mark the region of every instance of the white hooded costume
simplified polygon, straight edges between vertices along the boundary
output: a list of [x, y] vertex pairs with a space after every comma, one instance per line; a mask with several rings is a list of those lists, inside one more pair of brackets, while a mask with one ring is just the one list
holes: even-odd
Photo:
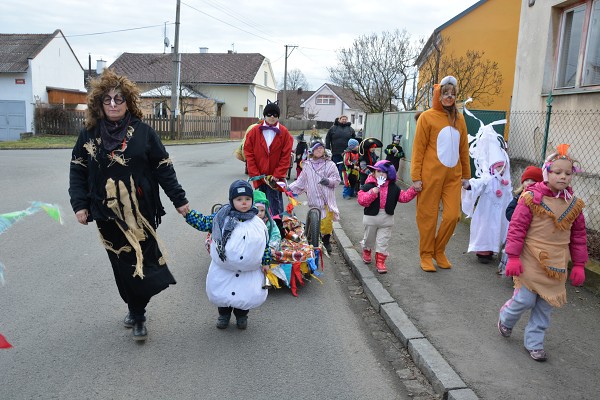
[[[506, 239], [509, 222], [506, 218], [505, 211], [512, 199], [512, 190], [509, 158], [506, 152], [504, 139], [493, 129], [493, 125], [505, 124], [507, 120], [501, 120], [485, 125], [480, 121], [480, 128], [475, 137], [469, 136], [470, 147], [469, 152], [474, 161], [476, 169], [475, 173], [476, 177], [469, 180], [470, 190], [462, 189], [462, 210], [468, 217], [472, 218], [470, 228], [470, 237], [468, 252], [489, 251], [497, 253]], [[504, 166], [501, 172], [495, 171], [494, 166], [501, 162]], [[476, 118], [476, 117], [465, 108], [467, 115]]]

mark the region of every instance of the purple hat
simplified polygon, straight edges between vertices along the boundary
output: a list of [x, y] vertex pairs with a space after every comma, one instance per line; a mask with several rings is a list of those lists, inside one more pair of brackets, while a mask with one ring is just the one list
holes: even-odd
[[370, 169], [379, 171], [384, 172], [387, 174], [388, 180], [395, 181], [397, 177], [395, 168], [391, 162], [387, 160], [382, 160], [377, 162], [372, 166], [368, 166]]

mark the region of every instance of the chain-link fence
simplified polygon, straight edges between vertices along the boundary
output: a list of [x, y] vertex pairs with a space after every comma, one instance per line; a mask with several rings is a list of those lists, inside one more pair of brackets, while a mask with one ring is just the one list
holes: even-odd
[[588, 232], [588, 238], [590, 255], [596, 258], [600, 258], [600, 110], [579, 110], [575, 111], [536, 112], [531, 111], [512, 111], [509, 116], [508, 152], [511, 162], [511, 174], [516, 184], [520, 184], [519, 179], [524, 168], [530, 165], [541, 166], [546, 156], [555, 152], [557, 144], [566, 143], [570, 144], [569, 154], [578, 161], [583, 172], [576, 174], [572, 182], [574, 193], [586, 203], [584, 210]]

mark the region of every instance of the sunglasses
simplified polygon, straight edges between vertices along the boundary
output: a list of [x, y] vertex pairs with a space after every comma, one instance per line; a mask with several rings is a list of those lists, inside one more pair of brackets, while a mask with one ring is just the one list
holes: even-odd
[[111, 105], [112, 102], [117, 105], [121, 105], [121, 104], [125, 103], [126, 100], [124, 96], [119, 94], [112, 97], [106, 94], [102, 99], [102, 103], [105, 105]]
[[266, 117], [272, 117], [279, 118], [279, 115], [274, 113], [268, 113], [267, 112]]

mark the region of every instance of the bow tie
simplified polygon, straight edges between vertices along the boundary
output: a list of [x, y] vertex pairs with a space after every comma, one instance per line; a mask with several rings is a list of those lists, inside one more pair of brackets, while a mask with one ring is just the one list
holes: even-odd
[[261, 131], [268, 130], [272, 130], [277, 134], [281, 133], [280, 132], [280, 130], [277, 126], [261, 125], [260, 124], [259, 128]]

